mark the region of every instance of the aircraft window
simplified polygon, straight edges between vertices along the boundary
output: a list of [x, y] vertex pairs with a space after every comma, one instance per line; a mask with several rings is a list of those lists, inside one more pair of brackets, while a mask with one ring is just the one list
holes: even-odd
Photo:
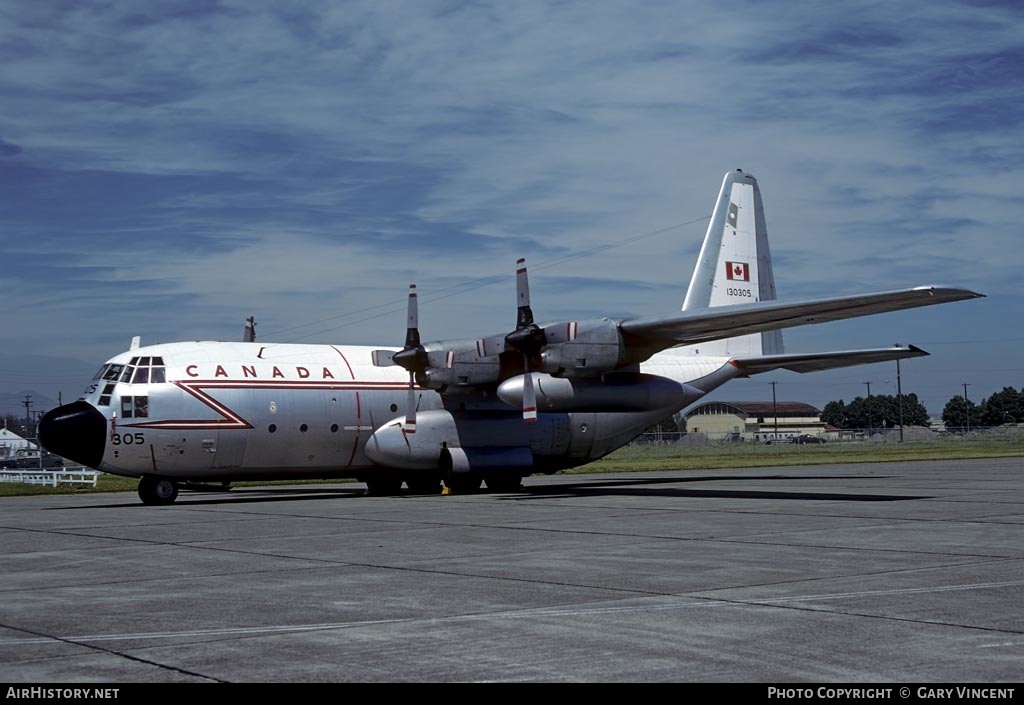
[[158, 356], [159, 357], [153, 357], [152, 360], [152, 365], [155, 366], [163, 366], [164, 364], [163, 358]]
[[149, 357], [144, 357], [140, 360], [139, 364], [143, 366], [148, 366], [152, 363], [150, 363], [151, 358]]
[[272, 433], [276, 432], [277, 429], [276, 424], [270, 424], [268, 428], [268, 432]]
[[95, 380], [101, 379], [108, 366], [104, 364], [97, 372], [92, 379]]
[[122, 418], [132, 418], [133, 412], [132, 397], [123, 397], [121, 401], [121, 414]]
[[150, 369], [147, 367], [140, 367], [135, 370], [135, 373], [132, 379], [132, 384], [148, 383], [149, 379], [149, 375]]
[[337, 432], [339, 428], [338, 424], [332, 424], [330, 428], [330, 429], [332, 433], [336, 433]]
[[134, 367], [129, 366], [125, 368], [125, 369], [120, 379], [121, 382], [130, 382], [132, 375], [134, 371]]
[[129, 365], [136, 366], [138, 363], [139, 358], [138, 357], [134, 357], [130, 360]]
[[150, 383], [162, 383], [166, 381], [165, 376], [165, 369], [162, 367], [152, 367], [151, 370], [150, 379]]
[[148, 396], [138, 396], [134, 398], [134, 410], [136, 418], [143, 418], [148, 417]]
[[308, 429], [308, 425], [306, 424], [301, 424], [300, 427], [300, 432], [306, 433]]
[[98, 405], [101, 406], [109, 406], [111, 398], [110, 395], [104, 395], [99, 398]]
[[117, 381], [121, 374], [124, 368], [124, 365], [110, 364], [103, 376], [104, 381], [105, 380]]

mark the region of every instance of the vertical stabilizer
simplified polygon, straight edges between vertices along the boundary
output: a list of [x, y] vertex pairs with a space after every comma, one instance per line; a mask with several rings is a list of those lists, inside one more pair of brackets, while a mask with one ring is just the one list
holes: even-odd
[[[755, 177], [738, 170], [726, 173], [683, 305], [683, 311], [775, 300], [776, 292], [761, 195]], [[743, 355], [782, 354], [783, 347], [781, 331], [777, 330], [725, 339], [686, 348], [696, 354], [732, 356]]]

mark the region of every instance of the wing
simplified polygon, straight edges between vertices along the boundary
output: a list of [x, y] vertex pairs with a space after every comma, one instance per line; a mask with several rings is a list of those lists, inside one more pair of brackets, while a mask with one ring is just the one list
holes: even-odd
[[783, 369], [799, 373], [819, 371], [864, 364], [925, 356], [930, 354], [911, 344], [908, 348], [887, 348], [819, 353], [771, 355], [732, 359], [731, 363], [741, 371], [741, 376], [748, 376], [778, 369]]
[[688, 311], [669, 316], [628, 319], [619, 323], [626, 345], [636, 349], [640, 357], [631, 351], [630, 360], [640, 361], [661, 350], [681, 344], [692, 344], [752, 333], [831, 321], [982, 297], [979, 293], [964, 289], [925, 286], [911, 289], [787, 303], [767, 302]]

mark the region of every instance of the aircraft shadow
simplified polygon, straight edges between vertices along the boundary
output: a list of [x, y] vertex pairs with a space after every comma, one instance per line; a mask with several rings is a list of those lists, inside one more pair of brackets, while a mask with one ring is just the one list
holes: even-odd
[[[548, 499], [556, 497], [623, 496], [761, 499], [771, 499], [817, 501], [850, 501], [873, 502], [914, 500], [932, 498], [927, 496], [851, 493], [844, 492], [784, 491], [739, 489], [697, 489], [651, 486], [663, 484], [675, 484], [708, 481], [742, 481], [747, 482], [780, 481], [835, 480], [838, 476], [797, 476], [774, 475], [770, 476], [735, 477], [705, 476], [682, 478], [650, 478], [565, 484], [525, 486], [520, 493], [503, 497], [504, 500], [521, 501], [535, 499]], [[881, 480], [886, 478], [873, 476], [842, 476], [842, 479], [864, 479]]]
[[[234, 488], [229, 491], [206, 492], [183, 490], [176, 502], [170, 506], [190, 506], [294, 501], [299, 498], [304, 501], [361, 498], [365, 496], [365, 489], [359, 486], [349, 490], [339, 490], [335, 487], [319, 489], [312, 487], [308, 489], [286, 488], [264, 488], [256, 487]], [[76, 510], [87, 509], [141, 507], [141, 502], [137, 500], [112, 504], [92, 505], [72, 507], [47, 507], [46, 510]]]

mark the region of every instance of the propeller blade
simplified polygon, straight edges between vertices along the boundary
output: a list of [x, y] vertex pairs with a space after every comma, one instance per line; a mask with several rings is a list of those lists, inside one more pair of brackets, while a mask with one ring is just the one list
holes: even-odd
[[537, 421], [537, 409], [536, 396], [533, 377], [528, 368], [528, 361], [524, 355], [523, 406], [523, 421], [527, 423], [533, 423]]
[[404, 433], [413, 435], [416, 431], [416, 407], [415, 374], [410, 371], [407, 405], [405, 421]]
[[533, 314], [530, 304], [530, 298], [528, 277], [525, 258], [519, 258], [516, 263], [517, 311], [517, 319], [516, 328], [520, 329], [531, 326], [534, 322]]
[[420, 346], [420, 338], [418, 328], [418, 304], [415, 284], [411, 284], [409, 288], [408, 301], [408, 313], [407, 336], [405, 346], [407, 348], [416, 348]]

